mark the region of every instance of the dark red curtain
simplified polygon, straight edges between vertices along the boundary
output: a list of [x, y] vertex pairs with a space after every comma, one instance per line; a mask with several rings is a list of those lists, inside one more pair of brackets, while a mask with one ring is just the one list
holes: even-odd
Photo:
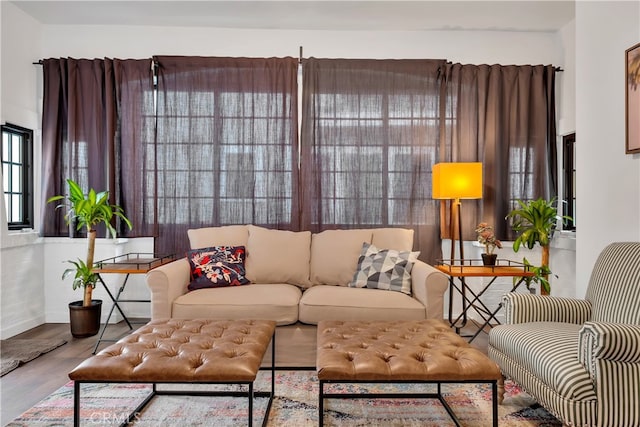
[[[123, 118], [126, 129], [135, 128], [138, 116], [126, 113], [137, 106], [128, 103], [137, 95], [129, 96], [128, 70], [138, 79], [145, 82], [147, 88], [151, 89], [151, 79], [150, 60], [128, 60], [59, 58], [43, 60], [44, 95], [43, 100], [43, 135], [42, 139], [43, 161], [42, 191], [43, 203], [41, 227], [43, 236], [58, 236], [67, 234], [68, 230], [64, 220], [64, 210], [55, 210], [55, 205], [45, 203], [49, 196], [67, 194], [66, 178], [71, 178], [86, 189], [93, 188], [97, 191], [111, 190], [115, 189], [116, 170], [120, 159], [115, 156], [121, 152], [118, 146]], [[110, 191], [111, 203], [124, 204], [118, 192]], [[127, 229], [116, 224], [120, 235], [126, 235]], [[128, 216], [135, 220], [136, 216], [125, 210]], [[146, 68], [146, 73], [134, 72]], [[141, 91], [139, 86], [132, 90]], [[124, 111], [118, 109], [124, 105]], [[98, 235], [104, 235], [103, 229]]]
[[[555, 71], [552, 65], [476, 65], [448, 64], [446, 70], [445, 123], [441, 146], [439, 161], [448, 162], [483, 162], [484, 192], [482, 200], [463, 200], [462, 215], [464, 240], [476, 240], [474, 231], [478, 223], [483, 221], [492, 224], [498, 238], [511, 240], [515, 238], [505, 217], [516, 205], [516, 200], [525, 200], [556, 197], [557, 187], [556, 180], [557, 172], [555, 98]], [[449, 237], [448, 216], [443, 214], [442, 237]]]
[[116, 103], [118, 114], [118, 131], [115, 136], [116, 142], [113, 153], [111, 154], [114, 173], [110, 173], [110, 188], [114, 189], [114, 195], [132, 223], [132, 228], [127, 235], [131, 237], [158, 236], [155, 207], [150, 201], [156, 196], [149, 190], [155, 177], [154, 137], [155, 131], [155, 109], [152, 64], [151, 59], [135, 60], [123, 60], [113, 59], [113, 68], [116, 84]]
[[431, 170], [434, 163], [445, 161], [481, 161], [484, 166], [485, 187], [483, 201], [465, 201], [462, 213], [466, 240], [474, 240], [473, 230], [479, 221], [492, 223], [499, 238], [512, 238], [505, 216], [518, 200], [556, 196], [554, 67], [446, 64], [440, 60], [382, 60], [310, 59], [303, 61], [302, 122], [300, 149], [297, 137], [297, 60], [292, 58], [222, 58], [161, 56], [154, 58], [158, 85], [154, 86], [151, 60], [71, 59], [44, 59], [42, 234], [49, 237], [68, 234], [62, 212], [43, 202], [52, 195], [65, 194], [67, 177], [98, 190], [109, 189], [113, 203], [120, 204], [135, 226], [131, 232], [121, 228], [120, 235], [155, 236], [158, 252], [181, 252], [187, 248], [186, 229], [194, 227], [250, 223], [274, 228], [319, 231], [330, 228], [405, 226], [416, 230], [416, 248], [429, 263], [440, 257], [439, 228], [447, 238], [446, 210], [431, 198]]

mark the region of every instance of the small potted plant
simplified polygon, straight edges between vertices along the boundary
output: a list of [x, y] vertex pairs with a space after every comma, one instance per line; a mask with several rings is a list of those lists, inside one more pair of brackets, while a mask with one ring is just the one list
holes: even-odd
[[485, 222], [481, 222], [477, 227], [475, 231], [477, 234], [477, 238], [478, 242], [485, 246], [485, 252], [481, 254], [483, 262], [483, 265], [492, 266], [496, 264], [497, 256], [493, 251], [497, 248], [502, 248], [502, 242], [496, 238], [492, 226], [491, 226]]
[[[558, 216], [557, 209], [555, 205], [556, 199], [547, 200], [540, 198], [536, 200], [531, 200], [525, 203], [523, 201], [517, 200], [519, 207], [510, 212], [506, 217], [512, 219], [512, 228], [518, 235], [513, 244], [513, 251], [517, 253], [523, 244], [529, 249], [533, 249], [537, 243], [540, 245], [542, 250], [541, 267], [536, 267], [536, 279], [533, 280], [541, 284], [541, 294], [546, 295], [550, 294], [550, 286], [548, 277], [551, 272], [549, 269], [549, 246], [558, 221], [571, 218], [567, 216], [562, 217]], [[525, 264], [530, 265], [525, 258]]]
[[76, 261], [68, 260], [74, 266], [64, 271], [62, 279], [74, 274], [73, 289], [83, 288], [84, 292], [83, 300], [69, 303], [71, 332], [74, 337], [87, 337], [95, 334], [99, 331], [102, 301], [92, 299], [92, 292], [99, 278], [93, 271], [95, 267], [94, 262], [95, 241], [97, 232], [96, 226], [103, 223], [112, 237], [116, 238], [116, 230], [111, 223], [115, 216], [119, 218], [131, 229], [132, 225], [120, 206], [109, 204], [107, 191], [97, 192], [92, 188], [85, 194], [77, 183], [68, 178], [69, 195], [65, 196], [60, 195], [49, 198], [47, 202], [65, 200], [55, 209], [63, 207], [67, 209], [65, 216], [66, 224], [75, 223], [77, 230], [86, 229], [87, 237], [87, 249], [86, 262], [80, 259]]

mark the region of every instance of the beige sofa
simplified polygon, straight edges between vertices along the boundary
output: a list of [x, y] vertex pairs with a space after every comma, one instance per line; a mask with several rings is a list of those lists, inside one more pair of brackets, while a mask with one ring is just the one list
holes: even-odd
[[247, 279], [252, 283], [247, 285], [202, 289], [187, 291], [190, 280], [190, 263], [185, 257], [152, 270], [145, 277], [151, 292], [152, 319], [173, 318], [185, 319], [194, 318], [233, 319], [251, 318], [273, 320], [280, 326], [299, 322], [316, 325], [320, 320], [405, 320], [431, 318], [443, 319], [443, 295], [448, 286], [447, 277], [426, 263], [416, 260], [411, 271], [411, 295], [396, 291], [365, 288], [347, 287], [355, 274], [364, 241], [378, 248], [411, 251], [413, 243], [413, 230], [397, 228], [331, 230], [318, 233], [281, 231], [250, 225], [236, 225], [188, 230], [191, 249], [219, 246], [244, 246], [246, 250], [245, 266]]

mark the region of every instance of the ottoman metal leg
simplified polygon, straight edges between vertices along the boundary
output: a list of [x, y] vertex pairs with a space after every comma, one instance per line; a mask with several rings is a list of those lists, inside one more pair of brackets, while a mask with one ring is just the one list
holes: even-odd
[[253, 423], [253, 401], [254, 397], [253, 386], [253, 382], [249, 383], [248, 396], [248, 427], [252, 427]]
[[492, 384], [492, 403], [493, 423], [493, 427], [498, 427], [498, 385], [497, 381], [493, 381]]
[[319, 382], [319, 397], [318, 401], [319, 415], [319, 426], [322, 427], [324, 424], [324, 386], [325, 382], [321, 379]]
[[74, 381], [74, 417], [73, 424], [74, 422], [74, 427], [79, 427], [80, 425], [80, 384], [78, 381]]

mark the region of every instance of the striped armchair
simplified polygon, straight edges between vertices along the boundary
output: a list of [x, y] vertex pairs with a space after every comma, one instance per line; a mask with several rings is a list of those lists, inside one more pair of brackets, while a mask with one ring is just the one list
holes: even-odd
[[488, 355], [499, 365], [504, 376], [516, 382], [567, 426], [614, 426], [623, 427], [640, 426], [640, 243], [611, 243], [601, 253], [595, 264], [584, 300], [513, 293], [503, 296], [507, 324], [495, 326], [489, 333]]

